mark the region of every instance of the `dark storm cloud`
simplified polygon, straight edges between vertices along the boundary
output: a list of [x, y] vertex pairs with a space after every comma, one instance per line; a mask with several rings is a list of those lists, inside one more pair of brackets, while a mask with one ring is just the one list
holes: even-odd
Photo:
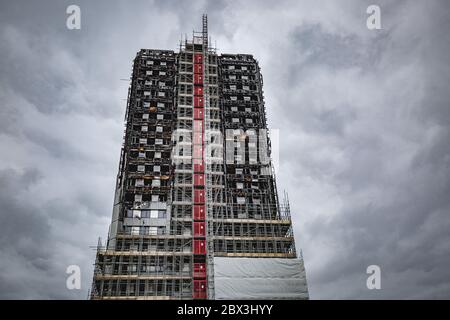
[[[325, 296], [335, 298], [425, 298], [448, 297], [450, 293], [450, 274], [448, 270], [450, 247], [449, 243], [450, 205], [448, 198], [450, 180], [448, 111], [450, 98], [447, 88], [450, 62], [444, 56], [449, 50], [449, 10], [443, 3], [433, 2], [429, 6], [413, 5], [409, 2], [399, 6], [384, 5], [382, 11], [388, 13], [383, 20], [388, 29], [376, 37], [355, 31], [344, 34], [336, 30], [326, 30], [316, 25], [301, 26], [292, 33], [293, 47], [299, 47], [299, 59], [289, 64], [287, 73], [293, 81], [288, 82], [279, 103], [289, 116], [282, 120], [283, 127], [297, 128], [284, 142], [290, 151], [280, 158], [286, 162], [283, 171], [304, 196], [292, 206], [304, 218], [296, 226], [304, 250], [312, 297]], [[379, 264], [383, 273], [383, 289], [379, 292], [366, 290], [364, 271], [369, 264]], [[320, 254], [312, 253], [314, 247]]]
[[[36, 294], [32, 288], [30, 293], [26, 292], [27, 282], [27, 275], [16, 274], [23, 270], [30, 270], [33, 275], [35, 275], [48, 272], [51, 267], [51, 257], [45, 247], [49, 245], [48, 226], [47, 219], [36, 213], [39, 207], [34, 204], [24, 201], [23, 196], [28, 188], [39, 179], [39, 173], [35, 170], [27, 170], [22, 175], [10, 169], [0, 171], [0, 187], [2, 191], [0, 194], [0, 200], [2, 211], [0, 218], [2, 229], [0, 240], [2, 247], [0, 263], [3, 271], [0, 277], [0, 286], [3, 298], [22, 298], [31, 297], [33, 293]], [[25, 278], [21, 280], [17, 279], [23, 276]]]
[[[254, 53], [262, 68], [269, 126], [280, 129], [280, 168], [278, 186], [289, 191], [297, 246], [303, 250], [311, 298], [448, 298], [450, 294], [450, 232], [450, 154], [449, 150], [450, 94], [450, 63], [447, 56], [450, 51], [450, 13], [447, 1], [380, 1], [383, 30], [368, 31], [365, 24], [368, 1], [241, 1], [132, 1], [77, 1], [82, 11], [82, 29], [75, 31], [67, 30], [65, 8], [73, 1], [16, 1], [2, 3], [0, 13], [0, 128], [0, 220], [0, 298], [85, 298], [91, 282], [94, 252], [89, 246], [96, 245], [97, 237], [106, 235], [111, 213], [113, 192], [122, 136], [124, 111], [128, 82], [133, 57], [140, 48], [165, 48], [175, 50], [181, 36], [201, 27], [201, 14], [207, 11], [210, 22], [210, 34], [221, 52]], [[82, 291], [70, 291], [65, 288], [66, 266], [78, 264], [82, 271]], [[380, 265], [382, 272], [382, 291], [367, 290], [365, 269], [371, 264]]]

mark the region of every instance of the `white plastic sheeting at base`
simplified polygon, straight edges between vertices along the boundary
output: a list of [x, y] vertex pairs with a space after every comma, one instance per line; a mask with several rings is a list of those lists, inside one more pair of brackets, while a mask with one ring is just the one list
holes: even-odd
[[223, 257], [214, 257], [214, 264], [215, 299], [309, 299], [304, 266], [302, 259], [282, 258], [245, 258]]

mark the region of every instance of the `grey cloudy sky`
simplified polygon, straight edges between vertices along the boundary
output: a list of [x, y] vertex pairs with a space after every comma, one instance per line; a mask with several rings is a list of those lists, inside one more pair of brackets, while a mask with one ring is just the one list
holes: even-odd
[[[264, 88], [270, 128], [280, 128], [280, 168], [277, 187], [289, 191], [297, 246], [303, 250], [311, 299], [450, 298], [450, 59], [450, 5], [448, 1], [164, 1], [74, 1], [1, 1], [0, 9], [0, 298], [85, 299], [91, 283], [97, 236], [105, 237], [111, 216], [113, 196], [123, 131], [123, 121], [128, 83], [133, 58], [140, 48], [164, 48], [176, 50], [181, 35], [200, 28], [201, 14], [208, 13], [211, 35], [221, 53], [252, 53], [259, 59], [264, 78]], [[65, 269], [70, 264], [80, 265], [82, 272], [82, 290], [67, 291]], [[382, 273], [382, 290], [367, 290], [365, 269], [372, 264], [380, 265]], [[382, 30], [369, 31], [366, 26], [366, 7], [377, 3], [381, 8]], [[67, 30], [65, 9], [70, 3], [81, 6], [81, 30]]]

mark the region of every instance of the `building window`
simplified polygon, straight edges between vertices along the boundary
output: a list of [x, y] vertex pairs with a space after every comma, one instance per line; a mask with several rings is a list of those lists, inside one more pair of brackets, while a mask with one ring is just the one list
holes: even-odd
[[155, 143], [156, 145], [160, 145], [163, 144], [163, 140], [161, 139], [155, 139]]
[[133, 210], [133, 218], [141, 218], [141, 210]]
[[144, 185], [144, 179], [136, 179], [135, 182], [135, 186], [138, 187], [143, 187]]
[[138, 165], [137, 167], [137, 171], [140, 172], [145, 172], [145, 165]]
[[153, 171], [156, 172], [160, 172], [160, 166], [156, 166], [156, 164], [153, 168]]
[[147, 143], [147, 139], [145, 138], [140, 138], [139, 141], [140, 144], [146, 144]]
[[156, 127], [156, 132], [162, 133], [163, 131], [163, 127], [159, 126]]
[[150, 91], [144, 91], [144, 96], [150, 96]]
[[157, 105], [158, 108], [164, 108], [165, 106], [165, 104], [161, 102], [158, 102]]
[[142, 117], [142, 119], [147, 120], [145, 119], [149, 119], [149, 114], [145, 113], [144, 113]]
[[151, 197], [151, 201], [154, 202], [159, 202], [159, 196], [157, 195], [152, 195]]
[[138, 157], [141, 158], [145, 158], [146, 156], [145, 152], [139, 152]]
[[152, 187], [160, 187], [160, 180], [158, 179], [153, 179], [152, 182]]
[[245, 204], [246, 200], [245, 202], [245, 197], [238, 197], [236, 198], [237, 200], [237, 204]]
[[161, 152], [155, 152], [154, 158], [161, 158]]
[[157, 210], [151, 210], [150, 213], [150, 218], [158, 218], [159, 216], [159, 211]]
[[165, 71], [161, 71], [160, 70], [159, 75], [166, 75], [166, 72]]
[[160, 114], [157, 114], [157, 119], [159, 120], [163, 120], [164, 119], [164, 115]]
[[141, 129], [142, 132], [147, 132], [148, 130], [148, 126], [142, 126]]
[[136, 194], [134, 198], [134, 201], [137, 202], [142, 202], [142, 195]]
[[243, 189], [243, 183], [238, 183], [240, 182], [236, 183], [236, 188], [239, 189]]
[[158, 97], [164, 97], [165, 96], [165, 92], [158, 92]]

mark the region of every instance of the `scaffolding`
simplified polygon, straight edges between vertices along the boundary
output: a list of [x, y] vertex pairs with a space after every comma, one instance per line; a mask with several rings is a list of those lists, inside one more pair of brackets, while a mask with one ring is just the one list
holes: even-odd
[[[225, 54], [220, 56], [219, 65], [223, 132], [233, 131], [232, 135], [224, 134], [224, 144], [227, 157], [225, 168], [226, 212], [215, 214], [214, 219], [214, 251], [216, 256], [261, 257], [277, 257], [296, 258], [296, 254], [288, 199], [280, 205], [272, 164], [270, 160], [270, 138], [266, 135], [259, 135], [260, 131], [267, 130], [267, 125], [262, 87], [263, 82], [258, 63], [251, 55], [237, 54]], [[270, 161], [263, 161], [265, 156]]]
[[209, 45], [207, 16], [203, 15], [201, 32], [193, 32], [191, 40], [182, 39], [178, 53], [168, 50], [141, 49], [135, 56], [126, 110], [124, 141], [121, 151], [112, 218], [107, 243], [98, 243], [92, 288], [90, 294], [91, 299], [215, 299], [214, 263], [216, 258], [226, 257], [257, 258], [297, 258], [291, 220], [289, 201], [286, 195], [280, 204], [272, 164], [270, 160], [271, 146], [270, 137], [260, 133], [267, 129], [267, 125], [262, 87], [263, 81], [258, 63], [251, 54], [217, 54], [216, 49]]
[[[139, 51], [134, 61], [132, 82], [129, 91], [126, 115], [126, 126], [119, 170], [113, 218], [106, 246], [98, 245], [91, 299], [191, 299], [192, 275], [192, 226], [183, 215], [186, 210], [178, 210], [174, 185], [190, 182], [175, 175], [174, 163], [171, 159], [174, 142], [172, 138], [178, 114], [175, 102], [177, 95], [174, 89], [176, 84], [177, 56], [173, 51], [144, 49]], [[182, 194], [183, 199], [189, 198], [187, 194]]]

